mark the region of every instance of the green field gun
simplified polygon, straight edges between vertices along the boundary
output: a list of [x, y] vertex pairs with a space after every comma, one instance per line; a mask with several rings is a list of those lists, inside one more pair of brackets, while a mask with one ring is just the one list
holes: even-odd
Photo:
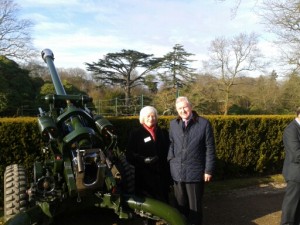
[[168, 224], [177, 225], [186, 225], [185, 220], [177, 210], [169, 205], [151, 198], [134, 196], [134, 169], [127, 161], [124, 153], [119, 150], [115, 128], [107, 119], [100, 115], [94, 115], [87, 106], [93, 100], [87, 95], [67, 95], [54, 65], [54, 56], [51, 50], [45, 48], [42, 52], [42, 57], [49, 69], [52, 81], [54, 85], [56, 94], [45, 95], [45, 100], [49, 106], [47, 112], [39, 107], [38, 125], [44, 144], [43, 148], [44, 160], [34, 162], [32, 176], [28, 177], [23, 166], [18, 164], [10, 165], [6, 167], [4, 175], [4, 225], [15, 225], [52, 224], [58, 216], [73, 210], [79, 213], [86, 209], [99, 207], [99, 224], [101, 224], [101, 208], [107, 208], [112, 209], [120, 219], [131, 219], [136, 216], [145, 217]]

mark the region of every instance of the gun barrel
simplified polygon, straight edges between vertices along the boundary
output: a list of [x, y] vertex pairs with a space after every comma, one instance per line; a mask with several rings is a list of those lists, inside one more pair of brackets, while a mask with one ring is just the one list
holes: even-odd
[[184, 216], [176, 209], [168, 204], [159, 201], [151, 198], [144, 198], [133, 196], [125, 196], [124, 198], [127, 203], [129, 207], [140, 212], [145, 212], [159, 217], [167, 222], [167, 224], [178, 225], [187, 225], [187, 222]]
[[55, 88], [56, 94], [61, 95], [66, 95], [66, 93], [59, 76], [54, 65], [54, 56], [53, 52], [49, 49], [44, 49], [41, 53], [43, 59], [48, 66], [52, 80], [53, 83]]

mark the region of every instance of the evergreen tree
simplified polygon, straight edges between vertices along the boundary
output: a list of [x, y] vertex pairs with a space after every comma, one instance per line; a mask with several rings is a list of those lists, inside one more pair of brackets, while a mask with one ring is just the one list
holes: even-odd
[[35, 98], [35, 94], [31, 79], [29, 76], [29, 71], [20, 68], [18, 64], [12, 60], [10, 60], [4, 56], [0, 56], [0, 103], [1, 101], [0, 108], [0, 115], [4, 116], [15, 115], [19, 113], [15, 113], [19, 111], [24, 107], [32, 107]]
[[109, 53], [97, 62], [90, 63], [86, 63], [87, 66], [87, 70], [93, 72], [94, 79], [99, 81], [105, 84], [113, 86], [120, 86], [124, 90], [126, 102], [126, 106], [128, 106], [132, 88], [133, 88], [144, 83], [144, 77], [151, 71], [157, 68], [161, 59], [154, 59], [152, 54], [147, 54], [132, 50], [124, 50], [124, 48], [121, 52], [115, 53]]
[[161, 79], [167, 86], [171, 86], [177, 90], [177, 96], [178, 94], [179, 88], [190, 83], [194, 81], [195, 77], [195, 69], [189, 67], [189, 63], [193, 62], [194, 60], [187, 59], [195, 54], [193, 54], [186, 52], [183, 46], [179, 44], [177, 44], [173, 47], [173, 51], [168, 53], [163, 57], [163, 61], [161, 67], [164, 71], [159, 74]]

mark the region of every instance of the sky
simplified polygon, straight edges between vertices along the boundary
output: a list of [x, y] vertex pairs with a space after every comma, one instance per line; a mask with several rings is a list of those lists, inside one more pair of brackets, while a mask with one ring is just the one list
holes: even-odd
[[30, 19], [34, 24], [32, 31], [33, 45], [40, 51], [46, 48], [52, 49], [55, 58], [54, 63], [57, 68], [78, 68], [86, 69], [85, 63], [91, 63], [96, 62], [108, 53], [117, 53], [123, 49], [134, 50], [159, 57], [171, 52], [175, 44], [181, 44], [188, 53], [195, 54], [190, 59], [195, 60], [192, 66], [200, 71], [202, 65], [202, 60], [206, 60], [208, 56], [208, 49], [211, 42], [218, 37], [232, 38], [242, 33], [254, 32], [259, 35], [259, 46], [263, 54], [268, 58], [277, 54], [277, 50], [272, 44], [272, 36], [265, 32], [255, 11], [257, 7], [258, 0], [242, 0], [235, 16], [231, 10], [237, 5], [238, 0], [219, 1], [215, 0], [49, 0], [14, 0], [20, 7], [20, 18]]

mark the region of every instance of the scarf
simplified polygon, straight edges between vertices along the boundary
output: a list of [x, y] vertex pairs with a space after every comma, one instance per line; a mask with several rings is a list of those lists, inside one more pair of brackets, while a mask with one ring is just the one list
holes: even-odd
[[150, 128], [148, 127], [144, 124], [143, 125], [143, 126], [151, 135], [154, 141], [156, 140], [156, 136], [155, 132], [156, 126], [154, 126]]

